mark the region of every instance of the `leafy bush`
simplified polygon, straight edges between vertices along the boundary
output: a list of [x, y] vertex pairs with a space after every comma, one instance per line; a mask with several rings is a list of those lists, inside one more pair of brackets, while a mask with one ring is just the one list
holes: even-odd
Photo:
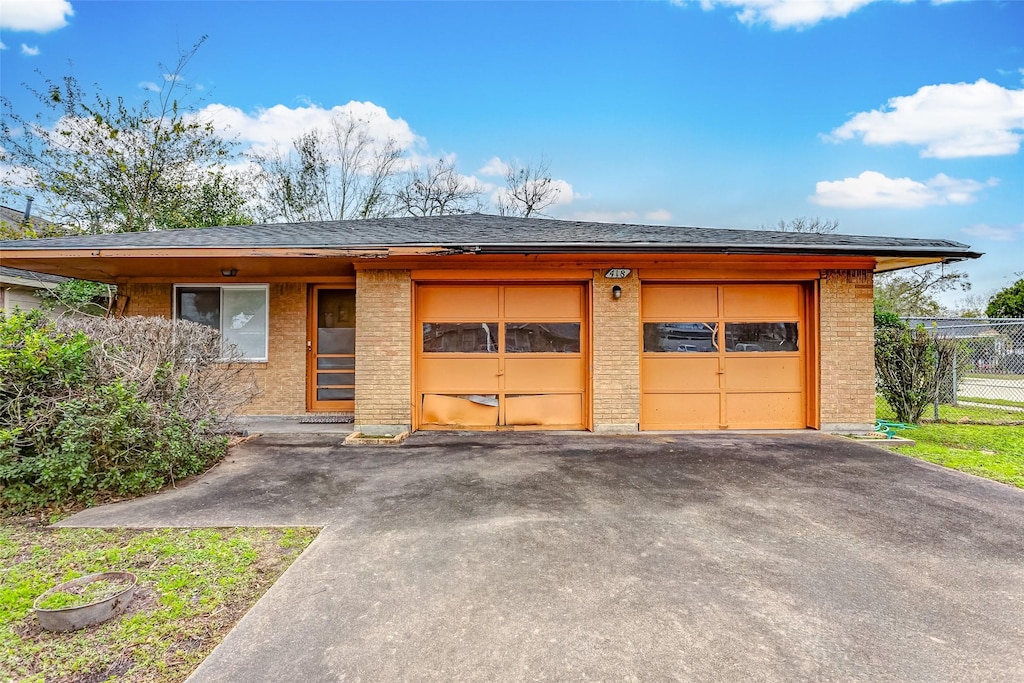
[[875, 354], [876, 384], [879, 392], [895, 412], [897, 421], [917, 424], [927, 406], [934, 401], [939, 392], [943, 379], [949, 376], [956, 361], [956, 341], [948, 339], [934, 338], [920, 326], [913, 328], [900, 320], [876, 312]]
[[256, 393], [248, 367], [218, 362], [222, 346], [217, 332], [201, 325], [146, 318], [49, 321], [37, 312], [0, 317], [0, 505], [14, 511], [72, 503], [93, 503], [100, 497], [136, 495], [157, 489], [174, 480], [200, 472], [222, 456], [227, 445], [223, 430], [234, 409]]

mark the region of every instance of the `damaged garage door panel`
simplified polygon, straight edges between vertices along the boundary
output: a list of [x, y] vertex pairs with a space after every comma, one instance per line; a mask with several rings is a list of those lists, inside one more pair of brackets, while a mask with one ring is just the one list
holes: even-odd
[[497, 426], [499, 413], [496, 396], [457, 396], [433, 394], [427, 394], [423, 396], [422, 415], [424, 424], [455, 426], [469, 425], [476, 426]]

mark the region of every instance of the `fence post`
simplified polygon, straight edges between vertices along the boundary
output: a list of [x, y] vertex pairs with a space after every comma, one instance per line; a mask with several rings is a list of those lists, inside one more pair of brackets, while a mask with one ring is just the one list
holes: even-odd
[[932, 338], [933, 348], [935, 359], [935, 367], [934, 371], [936, 377], [934, 399], [934, 419], [937, 423], [939, 419], [939, 411], [941, 387], [941, 378], [939, 375], [939, 353], [938, 344], [936, 340], [938, 332], [937, 330], [938, 326], [937, 321], [932, 320], [932, 326], [935, 334]]
[[958, 406], [958, 360], [959, 344], [954, 338], [954, 354], [952, 370], [952, 380], [953, 384], [952, 391], [952, 406]]

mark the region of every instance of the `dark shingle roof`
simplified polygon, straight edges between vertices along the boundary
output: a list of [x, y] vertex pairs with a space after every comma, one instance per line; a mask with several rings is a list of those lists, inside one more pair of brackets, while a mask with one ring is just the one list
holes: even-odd
[[28, 286], [32, 286], [38, 284], [45, 287], [47, 284], [56, 285], [68, 280], [66, 277], [0, 266], [0, 282], [11, 284], [18, 284]]
[[980, 256], [959, 242], [908, 238], [645, 225], [506, 217], [478, 214], [447, 216], [413, 217], [298, 223], [279, 223], [152, 232], [76, 236], [40, 240], [0, 241], [0, 250], [51, 249], [304, 248], [313, 249], [412, 247], [436, 247], [478, 253], [573, 253], [625, 251], [723, 253], [806, 253], [894, 255], [905, 254], [973, 258]]

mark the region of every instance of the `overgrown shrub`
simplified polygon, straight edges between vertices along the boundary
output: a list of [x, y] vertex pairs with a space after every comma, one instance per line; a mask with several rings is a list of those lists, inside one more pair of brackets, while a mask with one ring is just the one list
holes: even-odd
[[179, 479], [202, 471], [224, 454], [227, 439], [222, 433], [235, 409], [255, 395], [256, 389], [249, 366], [220, 362], [221, 344], [218, 332], [201, 325], [152, 318], [48, 320], [37, 312], [0, 317], [0, 505], [11, 511], [71, 503], [92, 503], [103, 497], [139, 495]]
[[876, 384], [879, 392], [894, 411], [897, 421], [916, 424], [920, 419], [926, 407], [935, 400], [943, 380], [950, 375], [956, 359], [956, 349], [954, 340], [933, 337], [922, 327], [913, 328], [897, 318], [876, 312], [875, 345]]

